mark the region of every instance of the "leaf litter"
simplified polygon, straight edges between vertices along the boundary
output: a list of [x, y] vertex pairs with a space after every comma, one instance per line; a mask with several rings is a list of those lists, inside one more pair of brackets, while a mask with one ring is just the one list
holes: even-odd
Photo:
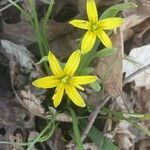
[[[43, 101], [47, 95], [45, 91], [34, 90], [30, 84], [32, 80], [44, 74], [41, 69], [41, 65], [37, 65], [33, 62], [37, 62], [33, 53], [30, 47], [32, 44], [36, 44], [36, 38], [33, 29], [25, 19], [21, 16], [22, 20], [17, 23], [9, 24], [3, 21], [3, 35], [4, 39], [1, 42], [0, 55], [9, 61], [2, 61], [0, 58], [0, 65], [10, 69], [10, 74], [7, 72], [10, 76], [11, 82], [9, 86], [13, 86], [13, 91], [10, 87], [9, 91], [13, 95], [6, 97], [0, 97], [1, 115], [1, 121], [0, 130], [1, 140], [24, 142], [40, 132], [37, 127], [41, 126], [35, 123], [36, 118], [40, 124], [41, 122], [39, 117], [46, 113], [49, 118], [53, 114], [57, 113], [57, 111], [50, 107], [45, 109], [43, 105]], [[102, 78], [106, 75], [109, 67], [110, 71], [105, 82], [105, 94], [113, 97], [115, 101], [110, 102], [109, 107], [117, 111], [128, 112], [127, 106], [131, 112], [150, 113], [149, 100], [149, 89], [150, 83], [149, 74], [149, 70], [141, 73], [136, 77], [133, 78], [132, 83], [129, 79], [130, 83], [123, 85], [123, 81], [124, 77], [122, 73], [122, 59], [125, 54], [131, 56], [131, 61], [127, 61], [124, 68], [126, 73], [125, 78], [127, 77], [142, 67], [142, 66], [135, 67], [135, 63], [130, 62], [133, 61], [137, 61], [144, 66], [149, 64], [149, 58], [150, 58], [148, 50], [149, 45], [145, 46], [144, 42], [149, 43], [149, 22], [148, 20], [150, 16], [149, 11], [149, 2], [146, 0], [142, 1], [138, 0], [134, 0], [139, 7], [134, 10], [128, 10], [123, 12], [123, 16], [125, 17], [125, 22], [119, 31], [115, 32], [112, 36], [113, 43], [117, 46], [118, 50], [114, 55], [95, 60], [92, 64], [95, 68], [96, 73]], [[68, 5], [68, 1], [63, 1], [61, 7], [59, 6], [59, 2], [57, 2], [57, 9], [49, 21], [48, 30], [48, 38], [54, 51], [59, 57], [63, 59], [70, 55], [70, 49], [75, 49], [75, 46], [81, 34], [80, 32], [77, 33], [72, 27], [68, 25], [67, 21], [61, 22], [57, 16], [57, 12], [62, 12], [66, 7], [64, 6]], [[149, 138], [140, 132], [136, 132], [132, 126], [132, 125], [124, 121], [114, 122], [112, 127], [110, 123], [112, 136], [109, 132], [110, 130], [105, 130], [105, 135], [112, 138], [120, 149], [130, 149], [128, 148], [146, 150], [149, 144]], [[47, 141], [47, 145], [51, 148], [61, 149], [59, 145], [62, 141], [63, 135], [62, 127], [57, 129], [53, 141], [51, 140]], [[79, 13], [68, 19], [69, 20], [76, 16], [84, 16], [85, 12], [82, 5], [83, 1], [72, 1], [72, 5]], [[117, 3], [122, 2], [121, 0], [113, 1], [106, 0], [105, 2], [101, 1], [97, 1], [97, 5], [100, 7], [105, 7]], [[71, 122], [72, 120], [68, 114], [63, 113], [58, 115], [58, 120], [62, 121]], [[85, 148], [93, 150], [96, 149], [96, 145], [92, 143], [87, 142], [84, 144]], [[21, 146], [19, 147], [4, 145], [2, 145], [1, 149], [25, 149]], [[149, 120], [139, 122], [146, 128], [150, 128]], [[42, 6], [47, 7], [47, 0], [41, 0], [39, 5], [43, 10]], [[93, 103], [93, 99], [100, 96], [92, 93], [88, 93], [88, 98], [91, 94], [95, 95], [91, 99], [89, 103]], [[5, 76], [2, 70], [0, 69], [1, 76]], [[8, 90], [4, 89], [3, 88], [4, 93], [8, 94]], [[4, 81], [0, 81], [0, 89], [2, 89], [1, 85]], [[41, 149], [46, 149], [45, 145], [43, 144]], [[16, 99], [16, 93], [20, 100]], [[29, 7], [25, 6], [25, 9], [30, 9]], [[67, 45], [67, 47], [64, 43], [66, 39]], [[123, 97], [122, 91], [126, 95]], [[65, 124], [63, 129], [67, 128]], [[113, 63], [115, 59], [117, 63]], [[96, 123], [101, 124], [97, 120]], [[123, 102], [126, 101], [127, 105]], [[28, 132], [25, 131], [29, 128]], [[15, 91], [15, 97], [13, 94]]]

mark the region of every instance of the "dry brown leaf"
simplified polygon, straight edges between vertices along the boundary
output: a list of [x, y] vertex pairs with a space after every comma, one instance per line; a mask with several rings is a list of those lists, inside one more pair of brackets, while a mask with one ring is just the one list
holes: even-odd
[[124, 121], [122, 121], [117, 125], [119, 126], [115, 129], [114, 134], [114, 139], [116, 144], [117, 142], [117, 144], [119, 148], [119, 149], [123, 149], [127, 150], [131, 148], [133, 148], [134, 145], [134, 141], [136, 137], [129, 131], [130, 126], [131, 126], [128, 122]]
[[114, 54], [108, 57], [100, 58], [98, 64], [96, 68], [96, 72], [101, 79], [104, 80], [104, 88], [107, 94], [113, 97], [115, 97], [119, 96], [121, 91], [122, 91], [122, 64], [123, 46], [123, 40], [122, 31], [120, 30], [119, 29], [117, 34], [112, 36], [113, 47], [116, 47], [118, 51]]
[[[137, 32], [132, 29], [134, 27], [141, 24], [142, 23], [144, 23], [145, 26], [145, 20], [147, 20], [150, 16], [149, 9], [150, 7], [147, 1], [145, 0], [127, 0], [127, 2], [132, 2], [137, 4], [137, 7], [133, 9], [125, 10], [123, 12], [124, 19], [124, 23], [121, 28], [122, 28], [124, 36], [124, 41], [128, 40], [130, 37], [137, 33]], [[139, 28], [137, 28], [141, 30], [143, 28], [141, 27]], [[140, 41], [142, 40], [140, 39], [139, 39]], [[148, 27], [147, 28], [148, 30]]]
[[149, 150], [150, 146], [150, 137], [147, 137], [139, 141], [135, 144], [135, 150]]
[[33, 60], [32, 62], [33, 56], [29, 51], [28, 51], [26, 47], [22, 45], [18, 45], [14, 43], [7, 40], [1, 40], [1, 44], [3, 49], [3, 53], [8, 59], [9, 60], [14, 57], [17, 62], [18, 65], [19, 63], [20, 69], [21, 70], [26, 73], [29, 73], [34, 69], [33, 64]]
[[24, 22], [22, 21], [16, 24], [9, 24], [3, 23], [4, 32], [4, 36], [12, 41], [14, 41], [16, 43], [25, 45], [29, 45], [35, 42], [36, 40], [35, 33], [31, 25], [27, 22]]
[[60, 128], [56, 128], [54, 133], [51, 139], [47, 141], [47, 143], [51, 148], [53, 150], [65, 150], [65, 144], [63, 140], [63, 137], [62, 132]]
[[126, 2], [131, 2], [136, 4], [137, 6], [137, 7], [133, 9], [133, 8], [129, 10], [124, 10], [123, 13], [124, 17], [130, 16], [130, 15], [134, 14], [138, 14], [142, 16], [143, 15], [144, 16], [145, 15], [150, 16], [150, 10], [149, 12], [150, 8], [150, 4], [149, 0], [126, 0]]
[[[142, 104], [140, 105], [143, 106], [143, 108], [142, 112], [145, 112], [150, 113], [150, 90], [143, 89], [139, 89], [139, 93], [138, 91], [140, 99], [140, 100]], [[150, 120], [149, 119], [149, 121], [150, 121]], [[150, 126], [150, 125], [149, 124], [149, 126]]]
[[[28, 142], [29, 142], [35, 138], [39, 135], [39, 133], [34, 131], [31, 131], [28, 136]], [[38, 150], [37, 147], [36, 149], [34, 144], [32, 147], [32, 150]]]
[[34, 112], [35, 115], [36, 113], [41, 115], [44, 114], [44, 109], [41, 105], [40, 99], [39, 99], [32, 94], [30, 90], [26, 91], [21, 90], [20, 93], [21, 94], [23, 103], [25, 104], [28, 109], [32, 112]]
[[[4, 23], [4, 36], [17, 43], [25, 45], [29, 45], [36, 42], [36, 38], [34, 30], [29, 22], [22, 21], [16, 24], [8, 24]], [[73, 32], [73, 27], [67, 23], [58, 23], [52, 19], [50, 20], [49, 20], [47, 28], [47, 35], [49, 40], [52, 40], [61, 35], [63, 35], [71, 32], [72, 30]]]
[[49, 111], [46, 112], [46, 114], [47, 118], [51, 118], [51, 117], [56, 115], [56, 120], [63, 122], [72, 122], [72, 120], [71, 116], [67, 115], [69, 114], [61, 113], [57, 113], [57, 109], [56, 109], [53, 107], [49, 107]]
[[131, 15], [125, 18], [124, 21], [123, 25], [121, 27], [122, 30], [126, 30], [131, 28], [141, 23], [150, 17], [146, 15], [138, 15], [134, 14], [132, 15]]
[[[9, 138], [10, 142], [23, 143], [23, 138], [21, 134], [18, 133], [14, 135], [10, 135]], [[11, 150], [26, 150], [22, 147], [24, 146], [17, 145], [13, 144], [15, 145], [12, 145]]]
[[[150, 55], [149, 51], [150, 47], [150, 43], [149, 45], [147, 45], [140, 47], [132, 49], [129, 55], [129, 56], [133, 62], [131, 61], [124, 60], [123, 65], [123, 72], [126, 72], [126, 76], [128, 79], [128, 77], [139, 69], [144, 67], [145, 66], [150, 65]], [[150, 69], [146, 68], [148, 69], [143, 71], [135, 75], [131, 78], [128, 81], [128, 82], [135, 81], [135, 86], [138, 87], [145, 87], [146, 89], [150, 89]]]

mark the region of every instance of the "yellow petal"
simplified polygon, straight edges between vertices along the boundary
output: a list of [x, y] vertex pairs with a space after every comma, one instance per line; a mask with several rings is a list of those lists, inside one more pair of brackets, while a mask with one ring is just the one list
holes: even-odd
[[65, 75], [72, 76], [74, 74], [78, 67], [80, 62], [81, 53], [80, 50], [76, 50], [76, 51], [72, 53], [72, 54], [69, 58], [67, 62], [63, 72], [64, 72]]
[[34, 87], [43, 88], [52, 88], [56, 86], [58, 86], [56, 85], [60, 82], [59, 81], [55, 76], [46, 76], [48, 77], [44, 77], [36, 80], [32, 82], [32, 85], [36, 86]]
[[98, 30], [96, 33], [98, 37], [100, 40], [104, 45], [105, 46], [108, 48], [112, 48], [112, 43], [110, 39], [107, 34], [103, 31], [102, 30]]
[[88, 84], [96, 81], [97, 77], [95, 76], [74, 76], [76, 77], [72, 77], [71, 81], [76, 84], [82, 85], [83, 84]]
[[84, 91], [84, 88], [71, 80], [69, 80], [69, 84], [71, 84], [82, 91]]
[[83, 38], [81, 45], [81, 53], [84, 54], [90, 51], [94, 45], [96, 40], [96, 34], [95, 33], [91, 31], [87, 31]]
[[97, 8], [94, 0], [87, 0], [87, 13], [89, 21], [94, 24], [98, 22], [98, 17]]
[[71, 85], [67, 85], [65, 89], [68, 96], [72, 101], [73, 103], [80, 107], [85, 107], [86, 106], [84, 100], [83, 99], [77, 91], [74, 86], [70, 84]]
[[88, 21], [82, 20], [73, 20], [69, 22], [71, 24], [76, 27], [83, 29], [88, 29], [86, 30], [90, 29], [90, 23]]
[[113, 29], [118, 27], [121, 26], [122, 22], [123, 24], [123, 20], [124, 19], [115, 17], [113, 18], [109, 18], [101, 20], [98, 22], [98, 27], [101, 29]]
[[61, 68], [56, 57], [50, 52], [49, 51], [48, 58], [48, 59], [50, 66], [51, 69], [53, 74], [59, 77], [62, 76], [63, 73]]
[[64, 92], [65, 86], [63, 84], [59, 84], [56, 89], [55, 92], [54, 96], [52, 97], [53, 101], [54, 107], [56, 107], [61, 103]]

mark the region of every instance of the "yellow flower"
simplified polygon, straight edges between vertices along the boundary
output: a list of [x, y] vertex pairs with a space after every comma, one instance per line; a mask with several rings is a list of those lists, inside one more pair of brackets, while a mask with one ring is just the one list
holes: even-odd
[[103, 44], [108, 48], [110, 48], [112, 47], [112, 43], [110, 39], [106, 33], [105, 34], [104, 30], [113, 29], [118, 27], [123, 23], [123, 19], [122, 18], [114, 17], [109, 18], [100, 20], [98, 19], [98, 15], [96, 5], [94, 0], [87, 0], [87, 6], [86, 4], [87, 14], [89, 21], [81, 20], [76, 19], [69, 22], [71, 24], [76, 27], [83, 29], [88, 30], [85, 34], [82, 41], [81, 46], [81, 51], [82, 53], [86, 53], [90, 51], [92, 48], [96, 40], [96, 37], [98, 37]]
[[74, 76], [74, 74], [78, 67], [80, 62], [81, 53], [78, 49], [77, 51], [73, 52], [69, 59], [68, 60], [63, 70], [62, 69], [59, 64], [58, 61], [54, 55], [50, 52], [49, 51], [48, 59], [50, 66], [51, 70], [53, 74], [52, 76], [48, 76], [35, 80], [32, 84], [37, 87], [42, 88], [46, 88], [44, 89], [56, 87], [54, 96], [52, 97], [54, 106], [56, 107], [61, 103], [64, 92], [65, 92], [73, 103], [80, 107], [85, 107], [85, 103], [83, 99], [77, 91], [76, 88], [81, 89], [79, 90], [84, 90], [84, 88], [80, 85], [88, 84], [96, 81], [97, 77], [95, 76]]

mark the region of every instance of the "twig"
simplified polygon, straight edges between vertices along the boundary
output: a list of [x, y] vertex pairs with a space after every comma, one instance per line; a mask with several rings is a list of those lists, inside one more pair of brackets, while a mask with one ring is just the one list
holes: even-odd
[[107, 103], [110, 98], [109, 96], [107, 97], [103, 100], [103, 101], [98, 104], [95, 110], [91, 113], [89, 118], [91, 118], [88, 124], [81, 137], [81, 141], [83, 142], [87, 136], [90, 130], [93, 125], [98, 114], [101, 108]]
[[127, 83], [128, 82], [141, 73], [145, 71], [150, 68], [150, 64], [148, 64], [148, 65], [141, 68], [136, 71], [124, 79], [123, 85]]
[[[12, 6], [12, 4], [7, 4], [7, 5], [0, 9], [0, 13], [5, 10]], [[20, 1], [21, 0], [15, 0], [17, 1], [13, 1], [16, 3]]]

